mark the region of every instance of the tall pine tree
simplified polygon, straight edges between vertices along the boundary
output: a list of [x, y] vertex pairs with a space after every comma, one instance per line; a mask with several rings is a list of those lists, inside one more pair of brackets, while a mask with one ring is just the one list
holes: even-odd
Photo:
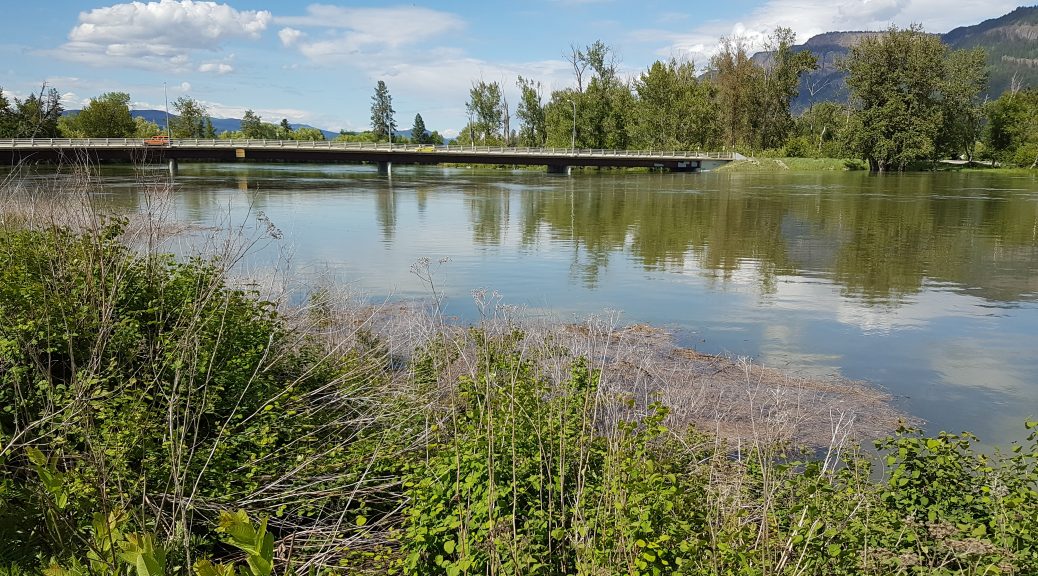
[[411, 135], [413, 142], [420, 144], [424, 144], [428, 142], [425, 123], [420, 113], [415, 116], [413, 125], [411, 129]]
[[384, 81], [379, 80], [376, 86], [374, 94], [372, 98], [371, 115], [371, 123], [372, 131], [379, 141], [386, 139], [392, 141], [392, 133], [396, 130], [396, 125], [394, 117], [395, 112], [392, 107], [392, 98]]

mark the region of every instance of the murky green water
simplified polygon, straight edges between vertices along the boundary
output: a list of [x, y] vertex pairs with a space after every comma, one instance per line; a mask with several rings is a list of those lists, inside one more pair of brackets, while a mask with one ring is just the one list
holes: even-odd
[[[431, 258], [437, 288], [447, 294], [448, 312], [466, 319], [476, 315], [469, 292], [482, 287], [499, 291], [506, 303], [563, 315], [621, 310], [625, 321], [654, 323], [677, 331], [682, 341], [704, 352], [746, 355], [772, 367], [867, 380], [894, 393], [899, 407], [927, 420], [929, 431], [970, 429], [992, 444], [1021, 437], [1024, 419], [1038, 417], [1038, 179], [1030, 175], [950, 174], [869, 175], [864, 173], [798, 174], [591, 174], [562, 177], [539, 173], [396, 167], [391, 182], [377, 176], [372, 166], [184, 165], [176, 180], [176, 214], [179, 219], [206, 224], [259, 226], [255, 215], [262, 211], [284, 234], [283, 240], [266, 242], [249, 262], [259, 268], [289, 253], [288, 269], [304, 277], [332, 277], [374, 297], [428, 296], [430, 288], [410, 271], [417, 259]], [[141, 196], [129, 170], [109, 169], [106, 201], [125, 207], [140, 207]]]

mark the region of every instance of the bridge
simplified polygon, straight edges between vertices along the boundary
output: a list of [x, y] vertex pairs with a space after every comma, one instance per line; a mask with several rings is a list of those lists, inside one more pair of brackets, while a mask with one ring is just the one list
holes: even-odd
[[35, 139], [0, 139], [0, 162], [12, 165], [23, 163], [86, 162], [114, 161], [119, 162], [168, 162], [174, 173], [179, 160], [227, 162], [242, 161], [335, 163], [377, 163], [380, 173], [389, 175], [392, 164], [442, 164], [446, 163], [535, 166], [544, 165], [550, 173], [569, 174], [572, 167], [636, 167], [686, 171], [709, 170], [741, 158], [739, 154], [695, 151], [574, 149], [568, 148], [530, 148], [446, 145], [399, 144], [331, 141], [187, 139], [91, 138], [82, 139], [39, 138]]

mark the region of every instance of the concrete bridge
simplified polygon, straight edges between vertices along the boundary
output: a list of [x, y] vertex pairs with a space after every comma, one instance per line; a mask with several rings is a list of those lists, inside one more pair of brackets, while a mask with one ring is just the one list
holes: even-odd
[[163, 139], [96, 138], [82, 139], [0, 139], [0, 163], [11, 165], [20, 163], [121, 161], [126, 162], [168, 162], [174, 172], [179, 160], [227, 162], [246, 161], [281, 162], [354, 163], [365, 162], [378, 164], [380, 173], [389, 175], [392, 164], [435, 164], [452, 163], [506, 165], [543, 165], [552, 173], [569, 174], [571, 167], [638, 167], [685, 171], [709, 170], [741, 158], [739, 154], [693, 151], [571, 149], [567, 148], [527, 148], [450, 145], [435, 145], [279, 140], [174, 139], [168, 142]]

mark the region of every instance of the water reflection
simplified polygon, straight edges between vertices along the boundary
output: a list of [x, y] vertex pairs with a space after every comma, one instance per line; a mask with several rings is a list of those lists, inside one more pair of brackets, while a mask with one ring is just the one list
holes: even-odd
[[[596, 188], [560, 193], [521, 195], [523, 227], [527, 232], [546, 224], [556, 236], [573, 243], [574, 262], [588, 270], [585, 280], [594, 286], [598, 267], [608, 265], [610, 253], [630, 252], [646, 270], [683, 271], [691, 258], [702, 271], [726, 280], [749, 263], [755, 263], [761, 293], [774, 292], [777, 276], [819, 273], [840, 285], [845, 294], [876, 304], [891, 304], [922, 290], [925, 280], [946, 280], [989, 299], [1009, 301], [1032, 297], [1038, 288], [1038, 278], [1031, 272], [1038, 263], [1038, 205], [1033, 196], [994, 190], [982, 198], [951, 198], [936, 196], [933, 189], [940, 176], [904, 176], [887, 179], [855, 175], [813, 176], [816, 186], [799, 185], [784, 190], [753, 185], [753, 179], [737, 174], [721, 192], [704, 191], [724, 177], [705, 177], [678, 191], [629, 186], [630, 180], [601, 181]], [[483, 203], [472, 202], [473, 228], [482, 231], [502, 227], [503, 210], [486, 210]], [[496, 235], [476, 234], [474, 241], [481, 243], [499, 242]], [[526, 233], [521, 240], [528, 245], [537, 241], [537, 235]], [[507, 202], [494, 198], [493, 206], [507, 206]], [[586, 253], [581, 262], [575, 256]]]

